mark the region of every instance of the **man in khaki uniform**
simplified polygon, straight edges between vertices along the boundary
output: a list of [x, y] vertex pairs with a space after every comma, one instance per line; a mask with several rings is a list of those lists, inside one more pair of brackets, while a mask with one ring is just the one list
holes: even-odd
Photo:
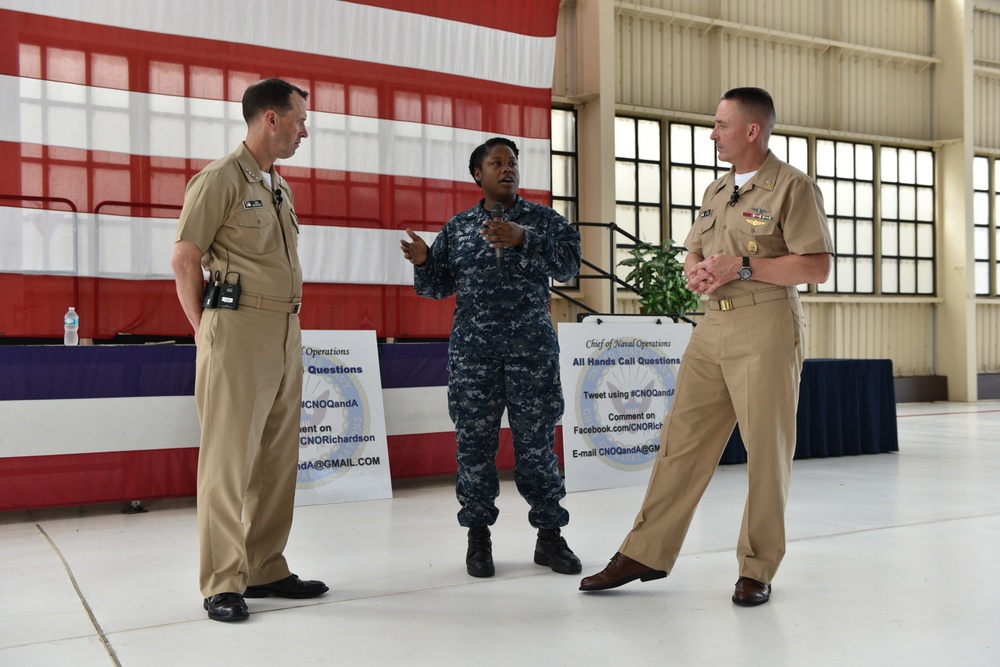
[[[321, 581], [303, 581], [289, 571], [283, 552], [291, 526], [297, 472], [302, 378], [301, 337], [298, 314], [302, 295], [302, 274], [297, 253], [298, 222], [291, 190], [274, 168], [275, 159], [291, 157], [306, 135], [306, 92], [280, 79], [267, 79], [251, 85], [243, 95], [243, 113], [248, 126], [247, 138], [232, 154], [209, 165], [188, 183], [172, 260], [179, 300], [194, 330], [197, 345], [196, 398], [201, 426], [197, 498], [200, 545], [200, 585], [209, 618], [220, 621], [244, 620], [249, 616], [244, 597], [310, 598], [329, 590]], [[203, 307], [204, 284], [203, 266], [212, 280], [241, 287], [238, 297], [224, 291], [213, 304]]]
[[595, 591], [613, 588], [638, 579], [645, 581], [661, 578], [673, 569], [696, 508], [716, 468], [736, 422], [747, 448], [749, 488], [737, 550], [740, 574], [732, 599], [737, 605], [754, 606], [769, 601], [772, 579], [785, 553], [784, 515], [796, 438], [796, 413], [803, 356], [804, 315], [795, 285], [824, 281], [829, 277], [833, 247], [820, 191], [809, 177], [776, 158], [767, 148], [776, 117], [771, 96], [760, 88], [736, 88], [724, 94], [716, 112], [713, 134], [720, 160], [730, 162], [734, 168], [707, 188], [700, 213], [685, 243], [689, 253], [684, 264], [691, 290], [709, 297], [707, 315], [694, 331], [678, 373], [676, 399], [662, 429], [661, 454], [654, 463], [645, 499], [632, 530], [604, 571], [582, 580], [580, 590]]

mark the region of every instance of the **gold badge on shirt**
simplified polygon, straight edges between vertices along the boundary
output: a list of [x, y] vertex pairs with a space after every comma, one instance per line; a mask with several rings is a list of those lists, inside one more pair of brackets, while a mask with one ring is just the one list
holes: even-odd
[[755, 255], [758, 252], [759, 248], [757, 243], [753, 241], [750, 241], [747, 246], [748, 251], [751, 255]]

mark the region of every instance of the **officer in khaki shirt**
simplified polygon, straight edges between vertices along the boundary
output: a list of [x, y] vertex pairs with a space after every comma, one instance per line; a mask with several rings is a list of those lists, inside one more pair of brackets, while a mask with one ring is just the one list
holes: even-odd
[[676, 398], [662, 430], [660, 456], [655, 461], [644, 502], [631, 531], [604, 571], [582, 580], [580, 590], [597, 592], [637, 580], [660, 579], [672, 571], [697, 506], [713, 475], [736, 422], [747, 448], [749, 487], [737, 551], [740, 574], [731, 600], [741, 606], [755, 606], [769, 601], [772, 579], [785, 553], [784, 514], [796, 441], [796, 413], [803, 356], [804, 315], [795, 285], [824, 282], [829, 277], [833, 248], [820, 190], [809, 177], [776, 158], [766, 147], [775, 122], [773, 99], [765, 90], [739, 87], [724, 94], [716, 112], [713, 136], [720, 159], [734, 165], [730, 172], [707, 188], [699, 215], [686, 241], [688, 288], [709, 298], [707, 315], [694, 331], [678, 372]]
[[[304, 581], [291, 573], [283, 555], [291, 525], [297, 472], [302, 378], [301, 337], [298, 314], [301, 305], [302, 275], [297, 253], [298, 224], [291, 190], [274, 168], [274, 160], [292, 156], [306, 135], [306, 92], [280, 79], [267, 79], [251, 85], [243, 95], [243, 113], [248, 126], [247, 138], [232, 154], [209, 165], [188, 183], [172, 260], [179, 300], [194, 330], [197, 344], [196, 398], [201, 426], [197, 496], [200, 549], [200, 585], [209, 618], [220, 621], [237, 621], [249, 617], [245, 597], [310, 598], [329, 590], [321, 581]], [[206, 307], [203, 268], [209, 272], [210, 282], [225, 283]]]

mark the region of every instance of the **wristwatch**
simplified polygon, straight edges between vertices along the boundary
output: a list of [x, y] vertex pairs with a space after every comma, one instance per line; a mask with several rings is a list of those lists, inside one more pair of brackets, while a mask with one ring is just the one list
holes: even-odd
[[752, 271], [750, 267], [750, 258], [745, 256], [743, 259], [742, 267], [738, 271], [738, 275], [741, 281], [747, 281], [751, 279], [752, 275]]

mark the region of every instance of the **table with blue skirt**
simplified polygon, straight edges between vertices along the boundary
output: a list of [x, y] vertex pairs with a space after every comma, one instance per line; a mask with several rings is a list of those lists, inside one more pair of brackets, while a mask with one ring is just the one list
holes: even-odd
[[[892, 361], [887, 359], [806, 359], [803, 367], [797, 416], [797, 441], [795, 458], [800, 459], [894, 452], [898, 451], [898, 441]], [[747, 457], [738, 426], [732, 434], [720, 462], [724, 464], [746, 463]]]

